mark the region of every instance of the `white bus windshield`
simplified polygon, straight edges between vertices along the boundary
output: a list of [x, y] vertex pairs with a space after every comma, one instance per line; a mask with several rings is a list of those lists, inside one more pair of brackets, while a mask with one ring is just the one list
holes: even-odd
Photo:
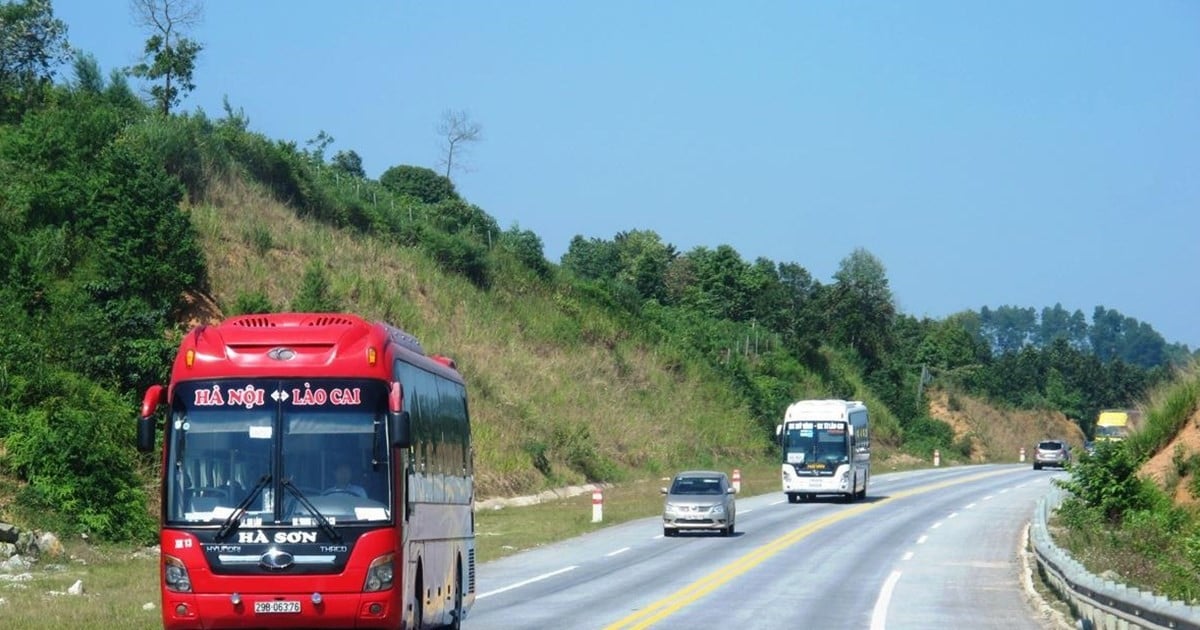
[[832, 467], [849, 461], [848, 450], [848, 428], [845, 422], [819, 421], [788, 422], [785, 427], [784, 456], [786, 463], [801, 465], [811, 468]]

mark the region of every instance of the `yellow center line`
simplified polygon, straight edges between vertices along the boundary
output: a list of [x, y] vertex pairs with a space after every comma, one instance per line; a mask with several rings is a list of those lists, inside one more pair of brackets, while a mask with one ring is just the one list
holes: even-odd
[[893, 501], [933, 491], [954, 485], [978, 480], [997, 475], [1011, 473], [1016, 470], [1001, 470], [945, 481], [892, 494], [879, 501], [846, 509], [803, 526], [761, 546], [728, 564], [669, 595], [607, 626], [604, 630], [642, 630], [662, 620], [735, 578], [741, 576], [773, 556], [803, 539], [838, 522], [877, 508]]

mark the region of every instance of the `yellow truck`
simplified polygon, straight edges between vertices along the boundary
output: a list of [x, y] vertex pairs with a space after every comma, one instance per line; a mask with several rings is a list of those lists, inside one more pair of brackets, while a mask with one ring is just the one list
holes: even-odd
[[1141, 418], [1139, 410], [1105, 410], [1100, 413], [1096, 424], [1095, 437], [1096, 441], [1120, 441], [1125, 439], [1131, 431], [1137, 428]]

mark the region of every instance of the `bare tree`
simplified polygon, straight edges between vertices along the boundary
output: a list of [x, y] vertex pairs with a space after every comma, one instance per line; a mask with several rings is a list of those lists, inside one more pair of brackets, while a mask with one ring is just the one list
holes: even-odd
[[137, 25], [149, 29], [150, 35], [145, 46], [143, 62], [129, 69], [130, 74], [153, 81], [162, 80], [161, 84], [152, 86], [149, 91], [157, 107], [165, 114], [169, 114], [172, 106], [178, 103], [183, 94], [195, 88], [192, 79], [196, 57], [202, 48], [201, 44], [183, 35], [185, 31], [200, 23], [203, 13], [200, 0], [130, 0], [130, 6]]
[[482, 128], [480, 124], [471, 120], [467, 111], [446, 109], [442, 114], [441, 120], [435, 129], [442, 141], [442, 158], [439, 164], [445, 167], [445, 177], [449, 178], [453, 169], [466, 169], [463, 159], [467, 151], [467, 144], [481, 140]]

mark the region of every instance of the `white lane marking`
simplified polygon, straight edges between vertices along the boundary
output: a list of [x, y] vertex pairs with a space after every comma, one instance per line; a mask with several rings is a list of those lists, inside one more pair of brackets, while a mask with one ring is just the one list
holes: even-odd
[[902, 558], [903, 561], [911, 560], [914, 556], [914, 552], [910, 551], [907, 551]]
[[999, 494], [1004, 494], [1008, 492], [1010, 490], [1007, 488], [1000, 490]]
[[988, 495], [982, 499], [984, 501], [988, 501], [994, 498], [994, 495]]
[[942, 524], [942, 522], [937, 522], [931, 526], [930, 529], [935, 529], [939, 528]]
[[966, 510], [969, 510], [974, 508], [977, 504], [976, 503], [973, 503], [969, 504], [962, 509]]
[[948, 519], [952, 519], [957, 517], [958, 513], [957, 512], [955, 513], [951, 513], [948, 517]]
[[768, 504], [771, 505], [777, 505], [781, 504], [785, 502], [785, 500], [779, 500]]
[[612, 557], [628, 551], [632, 548], [630, 547], [626, 547], [619, 549], [606, 554], [606, 557]]
[[476, 595], [476, 599], [480, 599], [525, 586], [564, 573], [571, 571], [577, 568], [577, 564], [568, 567], [527, 579], [493, 591]]
[[745, 509], [738, 511], [738, 515], [743, 515], [755, 511], [752, 509]]
[[920, 545], [925, 543], [927, 539], [927, 535], [922, 535], [916, 542], [916, 544]]
[[886, 615], [895, 586], [902, 574], [899, 570], [894, 570], [885, 582], [877, 600], [874, 606], [870, 628], [872, 630], [884, 630], [886, 627]]

